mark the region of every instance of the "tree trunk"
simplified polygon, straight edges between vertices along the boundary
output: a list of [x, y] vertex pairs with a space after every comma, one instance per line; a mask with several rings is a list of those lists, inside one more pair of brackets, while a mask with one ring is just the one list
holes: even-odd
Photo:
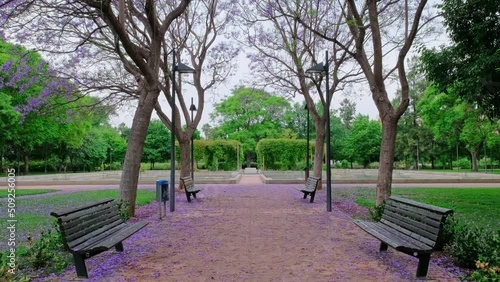
[[129, 136], [127, 149], [124, 162], [120, 185], [120, 192], [121, 210], [127, 214], [127, 215], [134, 216], [135, 212], [135, 205], [142, 153], [153, 108], [157, 100], [159, 93], [158, 91], [152, 91], [145, 93], [144, 91], [142, 94], [135, 112]]
[[472, 150], [471, 153], [471, 157], [472, 169], [474, 172], [478, 172], [477, 157], [477, 152], [476, 150]]
[[392, 181], [395, 148], [396, 137], [397, 131], [397, 125], [398, 119], [390, 114], [386, 114], [382, 120], [382, 140], [380, 154], [380, 163], [378, 175], [376, 202], [376, 206], [382, 205], [389, 196], [390, 198]]
[[[180, 154], [180, 177], [187, 177], [191, 175], [191, 160], [190, 156], [191, 152], [190, 144], [189, 140], [179, 140]], [[178, 183], [178, 190], [183, 191], [181, 185], [181, 183]]]
[[26, 154], [23, 154], [24, 161], [24, 165], [23, 169], [24, 171], [24, 175], [28, 175], [29, 169], [29, 157], [28, 153], [24, 153]]
[[[315, 147], [313, 163], [313, 176], [322, 178], [322, 167], [324, 154], [325, 136], [326, 138], [325, 129], [325, 121], [321, 120], [319, 121], [315, 121], [316, 127], [316, 132]], [[322, 190], [322, 185], [318, 185], [318, 190]]]

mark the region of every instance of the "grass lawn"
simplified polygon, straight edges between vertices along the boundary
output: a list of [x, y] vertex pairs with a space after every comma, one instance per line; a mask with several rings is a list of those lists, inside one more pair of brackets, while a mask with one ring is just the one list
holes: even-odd
[[[63, 209], [70, 207], [75, 207], [110, 197], [118, 200], [118, 190], [94, 190], [92, 191], [85, 191], [70, 193], [48, 195], [30, 198], [16, 198], [16, 231], [18, 242], [26, 243], [29, 235], [37, 239], [42, 231], [46, 231], [55, 225], [55, 218], [50, 216], [50, 212]], [[155, 199], [155, 191], [151, 190], [138, 190], [136, 204], [140, 206], [148, 203]], [[7, 201], [3, 198], [0, 202], [0, 210], [7, 211]], [[7, 238], [8, 229], [4, 228], [0, 230], [0, 237]], [[4, 222], [7, 220], [7, 212], [0, 213], [0, 220]], [[6, 241], [0, 242], [0, 246], [3, 250]], [[16, 193], [24, 190], [17, 190], [15, 194], [20, 195]]]
[[[399, 196], [434, 205], [452, 209], [454, 209], [455, 217], [465, 222], [469, 225], [500, 230], [500, 196], [500, 188], [393, 188], [392, 195]], [[371, 188], [356, 188], [355, 199], [357, 203], [366, 207], [371, 207], [375, 205], [375, 189]]]
[[[16, 188], [15, 195], [16, 197], [28, 195], [41, 194], [55, 192], [59, 190], [55, 189], [21, 189], [18, 187]], [[4, 189], [0, 190], [0, 198], [7, 198], [8, 194], [7, 189]]]

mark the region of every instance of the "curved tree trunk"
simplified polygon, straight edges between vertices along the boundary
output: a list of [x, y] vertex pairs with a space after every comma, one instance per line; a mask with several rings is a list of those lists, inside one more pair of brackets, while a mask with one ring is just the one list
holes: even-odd
[[387, 114], [383, 120], [382, 118], [382, 138], [380, 154], [379, 159], [379, 164], [376, 199], [376, 206], [382, 205], [389, 196], [390, 198], [392, 181], [394, 160], [395, 148], [397, 129], [398, 118], [395, 118], [392, 114]]
[[[317, 124], [316, 129], [316, 134], [315, 147], [313, 165], [313, 176], [322, 178], [322, 168], [324, 156], [324, 146], [326, 134], [325, 131], [325, 123], [323, 120], [319, 120], [314, 122]], [[322, 185], [319, 185], [318, 190], [322, 190]]]
[[127, 147], [120, 184], [120, 193], [121, 211], [133, 217], [135, 213], [135, 205], [142, 153], [153, 108], [157, 101], [159, 91], [151, 91], [153, 92], [142, 93], [141, 97], [145, 97], [144, 99], [140, 99], [134, 115]]
[[[191, 163], [190, 140], [179, 140], [180, 154], [180, 177], [186, 177], [191, 175]], [[178, 186], [178, 190], [182, 190], [181, 184], [179, 181]]]

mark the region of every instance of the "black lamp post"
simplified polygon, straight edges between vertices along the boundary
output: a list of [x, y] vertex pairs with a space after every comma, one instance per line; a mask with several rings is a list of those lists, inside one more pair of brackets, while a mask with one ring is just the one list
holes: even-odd
[[[191, 177], [194, 181], [194, 130], [193, 133], [191, 137]], [[191, 98], [191, 105], [189, 109], [191, 112], [191, 123], [193, 123], [193, 112], [196, 111], [197, 111], [197, 109], [193, 102], [193, 98]]]
[[170, 183], [170, 212], [173, 212], [175, 209], [175, 129], [176, 125], [175, 116], [176, 118], [175, 112], [176, 108], [175, 103], [176, 81], [176, 77], [175, 76], [176, 72], [181, 73], [195, 73], [195, 70], [188, 66], [182, 63], [176, 64], [176, 53], [173, 49], [172, 59], [172, 88], [171, 109], [172, 113], [171, 120], [171, 145], [170, 156], [171, 160]]
[[306, 165], [305, 176], [306, 182], [309, 177], [309, 164], [310, 158], [309, 154], [310, 146], [310, 129], [309, 112], [307, 102], [304, 108], [307, 112], [307, 118], [306, 125], [307, 123], [306, 130], [306, 136], [307, 140], [306, 151]]
[[329, 66], [328, 51], [325, 51], [325, 58], [326, 64], [320, 63], [307, 70], [306, 69], [306, 73], [324, 73], [326, 77], [326, 103], [325, 107], [327, 112], [326, 131], [326, 174], [327, 178], [326, 182], [327, 186], [327, 211], [330, 212], [332, 211], [332, 205], [331, 200], [332, 202], [331, 179], [331, 168], [330, 157], [331, 153], [330, 142], [330, 106], [329, 83]]

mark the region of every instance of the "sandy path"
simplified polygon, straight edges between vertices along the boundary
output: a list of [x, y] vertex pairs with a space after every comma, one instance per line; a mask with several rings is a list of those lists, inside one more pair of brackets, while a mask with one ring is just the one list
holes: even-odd
[[[187, 203], [184, 194], [178, 194], [176, 200], [176, 211], [160, 221], [158, 217], [158, 205], [154, 203], [139, 209], [135, 220], [147, 220], [151, 222], [146, 228], [124, 242], [125, 253], [109, 251], [87, 260], [91, 281], [326, 281], [413, 281], [417, 265], [417, 259], [398, 252], [382, 254], [377, 253], [379, 242], [354, 225], [350, 216], [342, 212], [335, 203], [333, 212], [327, 214], [324, 190], [320, 191], [314, 204], [302, 199], [301, 194], [289, 185], [208, 185], [192, 203]], [[431, 260], [428, 279], [436, 281], [459, 281], [454, 276]], [[76, 275], [72, 267], [58, 277], [51, 277], [50, 281], [72, 280]]]

